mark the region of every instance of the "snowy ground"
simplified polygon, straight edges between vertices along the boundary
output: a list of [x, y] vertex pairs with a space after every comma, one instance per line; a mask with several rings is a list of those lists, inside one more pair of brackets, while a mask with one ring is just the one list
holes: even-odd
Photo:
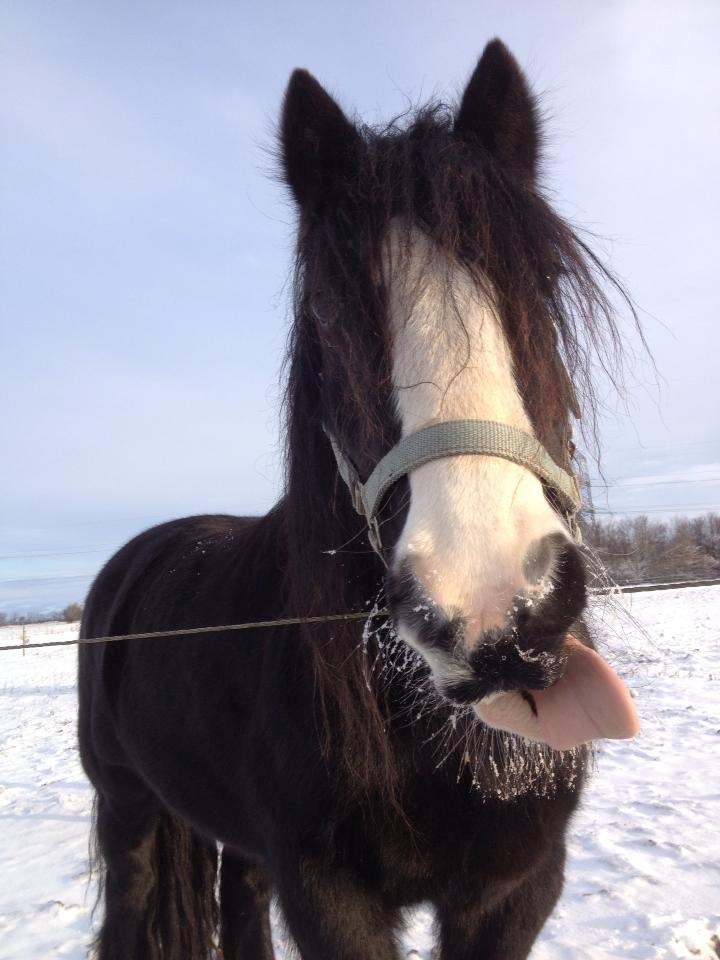
[[[720, 955], [720, 733], [720, 586], [630, 595], [624, 601], [637, 623], [597, 600], [595, 614], [611, 660], [636, 693], [644, 729], [633, 743], [604, 743], [599, 753], [596, 773], [573, 827], [565, 893], [534, 951], [532, 960], [617, 960], [621, 958], [692, 958], [714, 960]], [[0, 960], [84, 959], [94, 892], [87, 892], [87, 837], [92, 794], [78, 763], [75, 746], [75, 652], [73, 648], [0, 654]], [[430, 960], [431, 915], [421, 909], [409, 917], [403, 953], [414, 960]], [[58, 623], [30, 627], [29, 640], [71, 638], [74, 629]], [[16, 642], [21, 628], [0, 628], [0, 645]], [[290, 957], [280, 925], [276, 923], [279, 960]]]

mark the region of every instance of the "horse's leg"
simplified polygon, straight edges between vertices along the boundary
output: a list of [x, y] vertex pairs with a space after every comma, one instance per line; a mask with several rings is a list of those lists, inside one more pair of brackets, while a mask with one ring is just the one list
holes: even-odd
[[158, 805], [150, 798], [119, 804], [112, 798], [99, 792], [96, 825], [98, 846], [105, 865], [104, 893], [105, 907], [104, 921], [97, 941], [99, 960], [156, 960], [160, 957], [159, 944], [152, 942], [150, 931], [150, 916], [153, 890], [155, 882], [153, 862], [159, 818]]
[[445, 902], [437, 907], [440, 934], [441, 960], [476, 960], [481, 957], [485, 960], [526, 960], [537, 937], [557, 902], [563, 887], [564, 852], [560, 852], [543, 869], [533, 874], [505, 898], [489, 906], [479, 902], [462, 904]]
[[270, 906], [270, 888], [266, 874], [261, 867], [249, 863], [225, 846], [223, 850], [220, 873], [220, 903], [221, 907], [222, 953], [224, 960], [273, 960], [274, 955], [272, 947], [269, 910]]
[[395, 934], [398, 924], [398, 914], [384, 905], [379, 894], [372, 891], [367, 883], [360, 883], [347, 872], [316, 861], [291, 862], [286, 859], [281, 864], [273, 863], [273, 879], [288, 928], [297, 946], [302, 960], [399, 960]]

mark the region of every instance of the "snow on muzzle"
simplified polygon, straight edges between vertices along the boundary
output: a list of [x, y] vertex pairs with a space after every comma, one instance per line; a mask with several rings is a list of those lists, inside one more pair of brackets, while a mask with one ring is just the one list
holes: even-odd
[[505, 730], [564, 751], [597, 738], [625, 739], [636, 735], [640, 723], [631, 695], [619, 677], [601, 656], [578, 638], [582, 631], [579, 620], [586, 601], [584, 573], [577, 548], [567, 545], [553, 588], [540, 601], [529, 604], [519, 595], [506, 625], [488, 630], [468, 649], [465, 618], [447, 615], [434, 603], [407, 564], [388, 577], [388, 600], [399, 636], [422, 655], [430, 667], [437, 691], [452, 702], [471, 705], [480, 719], [490, 727]]

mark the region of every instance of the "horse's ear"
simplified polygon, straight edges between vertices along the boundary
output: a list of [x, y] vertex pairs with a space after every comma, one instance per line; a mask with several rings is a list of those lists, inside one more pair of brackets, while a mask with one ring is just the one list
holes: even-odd
[[481, 143], [502, 165], [514, 168], [525, 178], [532, 181], [536, 175], [540, 141], [540, 134], [536, 102], [523, 73], [514, 57], [500, 40], [496, 39], [488, 43], [470, 79], [463, 95], [455, 126], [458, 135]]
[[298, 68], [292, 74], [284, 97], [281, 126], [281, 153], [285, 178], [299, 204], [308, 205], [322, 197], [323, 192], [352, 171], [359, 134], [336, 102], [309, 72]]

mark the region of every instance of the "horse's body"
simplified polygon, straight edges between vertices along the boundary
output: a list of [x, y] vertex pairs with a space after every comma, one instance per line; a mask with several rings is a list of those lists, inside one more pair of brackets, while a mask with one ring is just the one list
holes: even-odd
[[[402, 639], [395, 642], [395, 664], [374, 672], [379, 642], [356, 622], [108, 643], [81, 649], [79, 744], [85, 769], [97, 790], [97, 840], [105, 868], [105, 919], [99, 939], [100, 960], [198, 960], [209, 957], [219, 929], [225, 960], [270, 960], [269, 897], [276, 894], [303, 960], [393, 960], [401, 909], [427, 900], [435, 906], [443, 960], [519, 960], [527, 956], [562, 887], [565, 832], [582, 784], [584, 754], [526, 748], [516, 737], [490, 732], [463, 703], [434, 694], [428, 668], [415, 656], [397, 656], [406, 638], [438, 673], [452, 657], [463, 657], [463, 681], [482, 675], [468, 638], [466, 654], [426, 632], [413, 635], [411, 578], [402, 572], [417, 554], [398, 555], [426, 494], [412, 482], [397, 485], [388, 500], [384, 539], [398, 556], [387, 587]], [[404, 402], [394, 400], [382, 341], [366, 328], [342, 362], [366, 364], [356, 378], [337, 376], [337, 355], [324, 356], [325, 317], [314, 327], [302, 305], [290, 352], [288, 493], [265, 518], [201, 517], [175, 521], [147, 531], [122, 548], [98, 576], [87, 601], [82, 633], [86, 637], [359, 611], [376, 596], [385, 571], [366, 541], [335, 467], [323, 423], [343, 440], [362, 472], [406, 429]], [[574, 549], [537, 485], [515, 497], [523, 468], [516, 468], [509, 500], [527, 513], [513, 528], [554, 544], [543, 564], [556, 563], [556, 598], [541, 602], [543, 631], [533, 628], [551, 654], [571, 628], [577, 633], [585, 587]], [[337, 135], [338, 118], [306, 76], [296, 77], [285, 105], [285, 172], [300, 204], [304, 291], [316, 266], [312, 251], [318, 241], [308, 209], [333, 193], [330, 186], [308, 199], [309, 178], [292, 160], [294, 101], [303, 94], [313, 115], [326, 111]], [[566, 457], [567, 376], [556, 394], [534, 395], [533, 384], [542, 383], [529, 342], [511, 344], [525, 387], [519, 409], [559, 461]], [[463, 637], [490, 616], [471, 577], [446, 601], [443, 630]], [[526, 555], [527, 543], [507, 539], [489, 561], [492, 504], [463, 521], [487, 570]], [[495, 43], [491, 51], [512, 84], [522, 82], [509, 56]], [[518, 615], [512, 643], [523, 646], [530, 615]], [[549, 332], [547, 364], [555, 363], [557, 335]], [[217, 840], [223, 845], [217, 917]], [[438, 560], [458, 553], [448, 542], [438, 547]], [[343, 150], [338, 145], [324, 162], [331, 166], [339, 164]], [[440, 501], [445, 474], [437, 473], [435, 490]], [[503, 477], [497, 471], [490, 479], [499, 491]], [[427, 510], [417, 522], [431, 530]], [[501, 381], [497, 356], [490, 374]], [[356, 309], [347, 293], [343, 309]]]
[[[115, 643], [82, 658], [81, 689], [103, 690], [100, 702], [88, 701], [81, 712], [81, 743], [88, 773], [100, 792], [97, 827], [107, 866], [106, 957], [155, 957], [144, 938], [156, 910], [168, 956], [191, 957], [186, 944], [207, 934], [209, 889], [194, 885], [214, 883], [214, 870], [203, 872], [207, 855], [203, 838], [223, 841], [221, 904], [226, 958], [254, 960], [270, 957], [267, 890], [276, 892], [303, 957], [393, 958], [399, 908], [429, 900], [438, 907], [447, 957], [523, 957], [559, 893], [562, 875], [565, 823], [578, 798], [575, 790], [548, 799], [490, 800], [471, 787], [471, 772], [450, 761], [438, 767], [437, 748], [428, 740], [438, 719], [409, 722], [400, 704], [398, 725], [391, 732], [400, 779], [396, 789], [403, 818], [380, 791], [360, 800], [353, 785], [338, 778], [338, 760], [325, 755], [314, 709], [314, 669], [296, 629], [284, 628], [260, 632], [153, 640], [131, 648]], [[266, 618], [289, 612], [282, 591], [283, 507], [258, 521], [213, 516], [181, 520], [147, 531], [120, 551], [106, 568], [90, 596], [84, 631], [92, 635], [155, 629]], [[183, 830], [178, 818], [194, 830], [185, 864], [173, 861]], [[201, 908], [194, 918], [178, 902], [176, 886], [186, 885], [185, 898]], [[158, 846], [166, 843], [166, 867], [178, 877], [158, 876]], [[123, 904], [115, 875], [119, 885], [128, 884], [132, 902]], [[503, 911], [516, 910], [518, 923], [502, 923]], [[357, 606], [369, 593], [359, 585]]]

